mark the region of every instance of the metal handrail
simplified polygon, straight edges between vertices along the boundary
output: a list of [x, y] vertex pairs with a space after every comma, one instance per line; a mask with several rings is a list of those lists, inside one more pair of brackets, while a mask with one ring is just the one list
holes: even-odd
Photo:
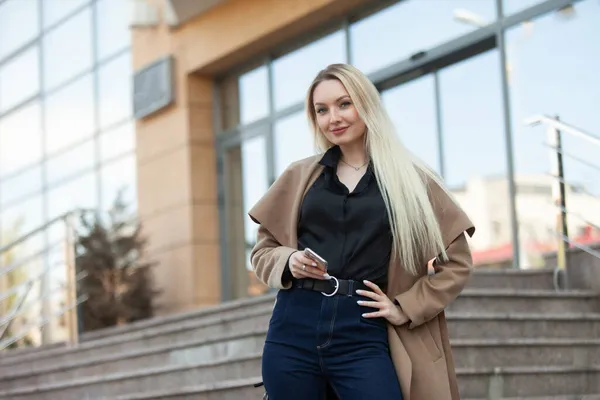
[[[19, 298], [18, 304], [9, 311], [8, 315], [0, 320], [1, 331], [0, 338], [0, 350], [4, 349], [27, 335], [32, 328], [31, 325], [24, 334], [13, 335], [10, 339], [2, 340], [15, 318], [33, 305], [32, 302], [26, 302], [26, 298], [35, 282], [39, 280], [50, 270], [62, 264], [58, 263], [47, 267], [39, 276], [32, 277], [17, 286], [21, 287], [25, 285], [27, 289], [24, 295]], [[42, 225], [21, 236], [7, 245], [0, 247], [0, 254], [4, 253], [25, 242], [36, 235], [43, 232], [56, 223], [61, 222], [66, 223], [68, 247], [74, 246], [74, 229], [72, 221], [73, 216], [98, 210], [74, 209], [51, 219]], [[75, 300], [75, 306], [88, 299], [77, 298], [75, 287], [78, 281], [86, 276], [75, 273], [74, 247], [67, 252], [67, 270], [70, 266], [74, 270], [67, 272], [67, 284], [61, 284], [59, 288], [49, 291], [44, 291], [39, 298], [34, 299], [35, 302], [46, 300], [55, 294], [57, 290], [67, 289], [71, 293], [67, 296]], [[56, 243], [47, 246], [34, 254], [12, 263], [8, 267], [0, 269], [0, 277], [12, 271], [45, 254], [49, 254], [56, 245]], [[77, 317], [71, 307], [60, 312], [52, 317], [70, 312], [72, 321], [70, 325], [70, 337], [72, 342], [78, 343]], [[10, 288], [7, 292], [2, 294], [2, 301], [12, 295], [16, 288]], [[39, 326], [45, 325], [51, 318], [46, 318]]]
[[581, 158], [573, 154], [574, 153], [567, 152], [562, 149], [560, 149], [555, 146], [551, 145], [548, 143], [544, 143], [543, 145], [555, 151], [556, 152], [568, 157], [580, 163], [589, 167], [600, 171], [600, 165], [597, 165]]
[[544, 123], [551, 126], [556, 129], [587, 140], [595, 145], [600, 146], [600, 137], [569, 124], [548, 116], [544, 115], [536, 115], [526, 119], [524, 124], [528, 125], [533, 126]]

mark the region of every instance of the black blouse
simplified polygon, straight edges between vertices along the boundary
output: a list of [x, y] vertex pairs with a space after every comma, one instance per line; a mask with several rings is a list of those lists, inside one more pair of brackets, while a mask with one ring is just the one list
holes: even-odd
[[[340, 279], [369, 280], [384, 288], [387, 283], [387, 274], [392, 246], [392, 236], [386, 208], [371, 165], [360, 180], [355, 189], [350, 193], [347, 187], [337, 177], [337, 167], [341, 154], [340, 148], [336, 145], [326, 152], [319, 163], [326, 167], [306, 194], [301, 207], [298, 226], [298, 247], [300, 251], [308, 247], [328, 261], [328, 273]], [[292, 274], [286, 271], [287, 278]]]

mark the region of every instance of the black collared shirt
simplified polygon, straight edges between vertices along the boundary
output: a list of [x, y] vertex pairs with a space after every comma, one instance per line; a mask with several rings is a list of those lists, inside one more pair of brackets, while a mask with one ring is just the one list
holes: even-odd
[[301, 207], [298, 226], [298, 247], [300, 251], [308, 247], [328, 261], [328, 273], [340, 279], [369, 280], [384, 288], [387, 282], [387, 273], [392, 245], [392, 236], [386, 208], [371, 165], [367, 170], [351, 194], [348, 189], [337, 177], [337, 167], [341, 154], [340, 148], [336, 145], [326, 152], [320, 162], [325, 168], [306, 194]]

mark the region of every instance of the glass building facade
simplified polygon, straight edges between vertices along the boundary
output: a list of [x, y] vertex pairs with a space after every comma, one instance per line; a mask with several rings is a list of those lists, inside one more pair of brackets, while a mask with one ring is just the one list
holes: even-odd
[[22, 234], [69, 210], [76, 208], [108, 208], [111, 204], [119, 187], [127, 186], [128, 201], [135, 203], [135, 141], [131, 113], [131, 76], [130, 35], [125, 2], [118, 0], [69, 0], [53, 1], [31, 0], [5, 0], [0, 3], [0, 231], [12, 230], [20, 220], [18, 233]]
[[[556, 249], [556, 208], [553, 203], [551, 165], [556, 155], [547, 145], [546, 126], [528, 127], [524, 120], [539, 113], [555, 117], [591, 132], [599, 133], [600, 72], [600, 3], [595, 0], [568, 1], [516, 0], [408, 0], [387, 2], [385, 7], [346, 17], [344, 23], [295, 43], [294, 47], [273, 50], [269, 56], [219, 79], [217, 142], [221, 172], [221, 228], [223, 233], [222, 260], [224, 281], [235, 280], [241, 264], [249, 267], [248, 255], [255, 238], [257, 227], [245, 214], [291, 162], [314, 154], [312, 138], [303, 108], [304, 93], [317, 72], [329, 63], [346, 62], [357, 66], [374, 81], [405, 145], [440, 173], [479, 229], [472, 241], [475, 265], [536, 267], [544, 265], [544, 255]], [[600, 149], [579, 138], [565, 135], [562, 142], [565, 155], [564, 165], [570, 214], [568, 227], [574, 240], [586, 241], [600, 222], [600, 188], [596, 169], [586, 164], [597, 162]], [[245, 296], [244, 288], [228, 287], [226, 298]], [[250, 272], [250, 295], [263, 291]]]
[[[131, 102], [131, 39], [126, 0], [1, 0], [0, 5], [0, 242], [3, 246], [42, 226], [57, 216], [77, 208], [92, 209], [106, 209], [110, 207], [118, 191], [123, 188], [126, 201], [136, 208], [136, 180], [135, 141]], [[52, 313], [64, 300], [60, 288], [64, 281], [64, 268], [54, 268], [64, 256], [60, 247], [53, 247], [64, 238], [64, 226], [57, 226], [41, 232], [1, 256], [5, 267], [11, 259], [25, 262], [28, 276], [35, 276], [43, 268], [52, 268], [56, 279], [50, 279], [45, 291], [50, 299]], [[24, 310], [26, 317], [36, 313], [32, 310]], [[41, 250], [53, 248], [58, 251]]]

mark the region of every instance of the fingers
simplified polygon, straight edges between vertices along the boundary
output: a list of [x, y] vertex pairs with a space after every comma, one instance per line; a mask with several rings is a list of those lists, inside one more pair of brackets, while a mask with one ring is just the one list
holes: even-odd
[[367, 280], [364, 280], [363, 283], [368, 287], [374, 291], [376, 293], [381, 296], [385, 294], [383, 292], [379, 287], [379, 286]]
[[381, 318], [379, 317], [385, 318], [386, 316], [386, 312], [384, 311], [376, 311], [378, 312], [364, 313], [363, 312], [362, 317], [367, 318]]
[[324, 277], [325, 272], [315, 266], [318, 265], [312, 260], [299, 251], [293, 254], [290, 259], [290, 270], [293, 276], [298, 279], [303, 278], [310, 278], [323, 280], [327, 278]]
[[382, 303], [374, 301], [362, 301], [360, 299], [357, 303], [362, 306], [368, 307], [381, 309], [384, 305]]

